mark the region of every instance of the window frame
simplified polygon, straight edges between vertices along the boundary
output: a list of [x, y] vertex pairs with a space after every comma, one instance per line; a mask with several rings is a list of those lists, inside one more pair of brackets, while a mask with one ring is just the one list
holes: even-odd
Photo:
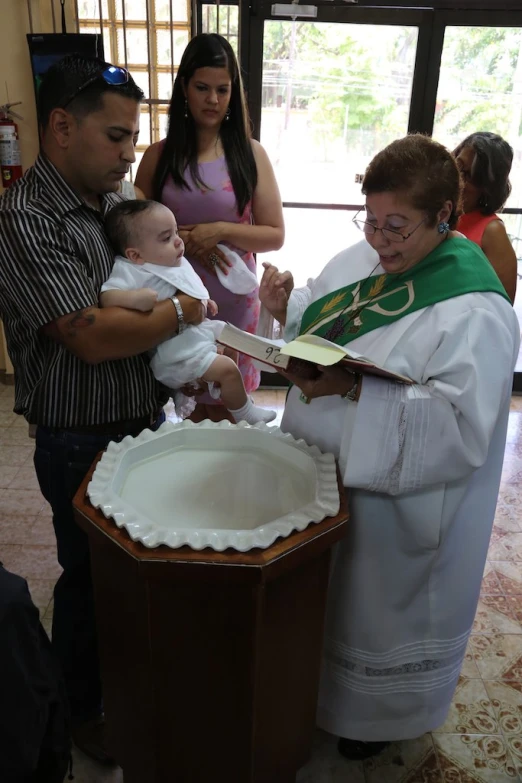
[[[159, 97], [158, 78], [159, 74], [171, 74], [173, 82], [177, 72], [175, 58], [174, 37], [177, 31], [186, 32], [189, 41], [193, 33], [195, 0], [185, 0], [187, 11], [187, 22], [176, 22], [173, 17], [173, 4], [171, 0], [170, 5], [170, 20], [159, 20], [155, 18], [155, 3], [150, 0], [145, 0], [146, 20], [129, 20], [126, 15], [125, 4], [122, 0], [107, 0], [108, 17], [103, 16], [102, 0], [98, 0], [98, 16], [87, 19], [80, 18], [78, 1], [75, 0], [75, 17], [77, 32], [82, 29], [86, 32], [100, 32], [105, 42], [105, 33], [109, 38], [111, 49], [111, 57], [119, 51], [118, 34], [121, 30], [123, 38], [123, 60], [117, 60], [114, 64], [123, 66], [133, 73], [148, 74], [149, 94], [142, 102], [142, 115], [148, 115], [150, 144], [160, 139], [160, 116], [168, 114], [169, 98]], [[127, 54], [127, 34], [129, 30], [141, 30], [147, 33], [147, 64], [129, 62]], [[170, 47], [171, 55], [170, 64], [158, 64], [157, 35], [159, 31], [170, 32]], [[136, 150], [140, 155], [147, 149], [148, 144], [138, 143]], [[121, 20], [117, 15], [117, 6], [121, 7]], [[109, 53], [105, 51], [105, 57], [109, 60]]]
[[[348, 5], [342, 0], [315, 0], [317, 15], [313, 22], [326, 22], [417, 26], [419, 31], [411, 98], [408, 132], [433, 133], [446, 27], [522, 27], [522, 12], [519, 0], [453, 0], [434, 0], [429, 7], [419, 8], [417, 0], [400, 0], [400, 8], [397, 0], [379, 0], [379, 7], [371, 0], [359, 0], [357, 5]], [[272, 0], [240, 0], [240, 11], [249, 22], [240, 29], [240, 57], [247, 90], [254, 137], [259, 140], [261, 127], [264, 21], [289, 18], [273, 16], [271, 12]], [[342, 210], [350, 211], [362, 208], [363, 204], [345, 204], [298, 202], [283, 202], [283, 208]], [[513, 389], [522, 393], [522, 372], [515, 372]], [[522, 207], [504, 209], [505, 214], [522, 214]], [[277, 383], [271, 376], [265, 382]], [[307, 21], [302, 17], [297, 16], [298, 21]]]

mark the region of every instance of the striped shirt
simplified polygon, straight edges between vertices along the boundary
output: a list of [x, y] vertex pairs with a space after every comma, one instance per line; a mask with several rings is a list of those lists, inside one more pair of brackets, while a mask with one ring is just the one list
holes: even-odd
[[97, 304], [101, 286], [109, 276], [113, 265], [114, 253], [104, 232], [103, 215], [123, 197], [112, 193], [100, 197], [101, 212], [88, 205], [69, 186], [47, 158], [41, 155], [23, 177], [0, 198], [0, 317], [3, 321], [9, 354], [15, 369], [15, 412], [24, 415], [31, 424], [59, 428], [69, 428], [138, 419], [156, 412], [166, 397], [149, 368], [146, 354], [89, 366], [62, 345], [47, 337], [40, 331], [43, 326], [63, 316]]

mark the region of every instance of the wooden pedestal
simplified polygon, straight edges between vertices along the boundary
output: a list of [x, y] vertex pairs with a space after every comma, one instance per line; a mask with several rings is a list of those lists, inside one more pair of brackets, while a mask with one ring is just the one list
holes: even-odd
[[244, 553], [143, 547], [91, 506], [85, 493], [90, 473], [75, 496], [76, 519], [90, 539], [107, 729], [109, 748], [123, 769], [126, 783], [290, 783], [309, 758], [314, 726], [331, 545], [343, 537], [348, 517], [343, 498], [340, 514], [276, 542], [271, 548]]

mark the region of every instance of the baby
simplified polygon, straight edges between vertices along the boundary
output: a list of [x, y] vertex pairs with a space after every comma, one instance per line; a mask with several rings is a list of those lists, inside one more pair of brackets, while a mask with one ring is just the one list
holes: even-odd
[[[106, 216], [106, 232], [118, 255], [110, 277], [102, 286], [100, 300], [102, 307], [117, 306], [144, 311], [150, 311], [156, 303], [181, 292], [203, 301], [211, 315], [217, 315], [217, 304], [209, 299], [208, 292], [188, 261], [183, 256], [184, 244], [178, 234], [176, 221], [172, 212], [162, 204], [148, 200], [131, 200], [119, 203]], [[151, 357], [151, 368], [156, 378], [170, 389], [175, 390], [203, 379], [216, 396], [212, 384], [219, 385], [219, 395], [236, 422], [243, 420], [250, 424], [273, 421], [277, 412], [257, 407], [246, 393], [239, 369], [231, 358], [217, 353], [215, 341], [225, 325], [223, 321], [206, 319], [201, 325], [187, 325], [181, 333], [159, 345]]]

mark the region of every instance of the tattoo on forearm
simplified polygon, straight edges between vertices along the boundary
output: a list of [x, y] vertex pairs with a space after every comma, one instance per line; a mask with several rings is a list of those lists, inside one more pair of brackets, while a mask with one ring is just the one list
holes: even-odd
[[86, 308], [72, 315], [65, 325], [65, 333], [67, 337], [73, 338], [77, 336], [78, 330], [88, 327], [94, 324], [96, 319], [95, 313], [92, 308]]
[[96, 320], [96, 307], [88, 307], [70, 315], [61, 318], [44, 326], [41, 332], [51, 339], [62, 344], [66, 344], [68, 339], [73, 339], [79, 336], [80, 331], [94, 324]]

